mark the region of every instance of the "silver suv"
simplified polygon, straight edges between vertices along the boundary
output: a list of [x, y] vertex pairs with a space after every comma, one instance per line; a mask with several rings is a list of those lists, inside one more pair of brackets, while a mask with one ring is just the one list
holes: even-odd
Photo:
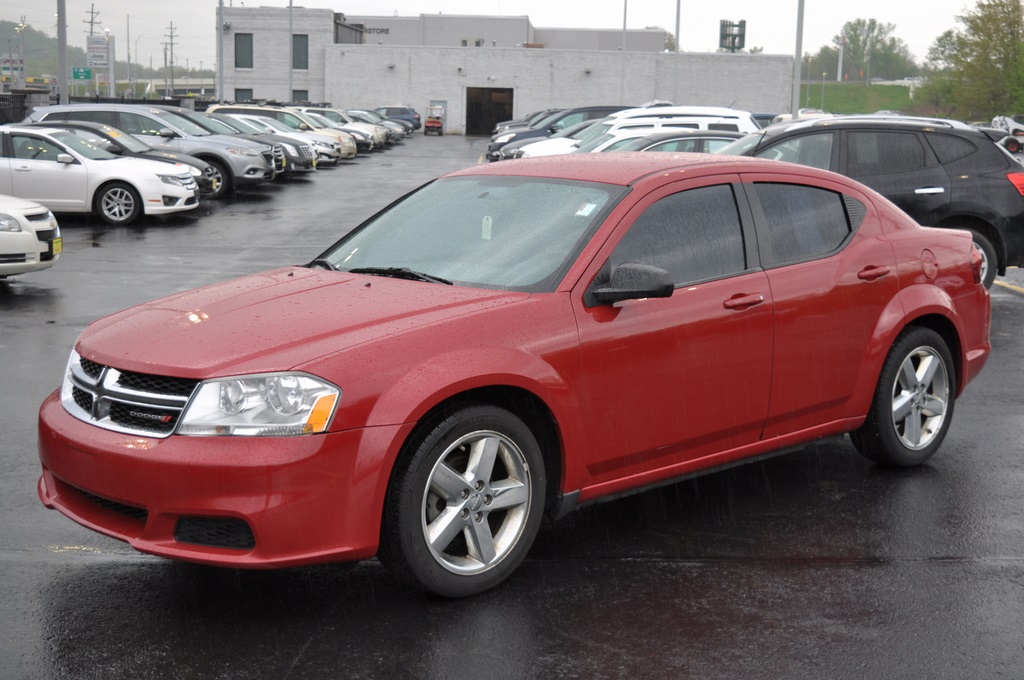
[[28, 118], [32, 121], [82, 120], [107, 124], [136, 136], [155, 148], [191, 155], [201, 159], [214, 167], [219, 180], [215, 179], [209, 198], [218, 198], [240, 187], [252, 186], [274, 178], [273, 150], [267, 145], [240, 138], [216, 134], [173, 112], [143, 105], [117, 104], [73, 104], [69, 105], [37, 107]]

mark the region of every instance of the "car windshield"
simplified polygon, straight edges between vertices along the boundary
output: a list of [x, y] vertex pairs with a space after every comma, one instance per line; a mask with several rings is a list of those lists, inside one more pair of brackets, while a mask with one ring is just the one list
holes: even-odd
[[207, 116], [203, 116], [203, 120], [201, 124], [217, 134], [233, 135], [237, 135], [241, 130], [226, 122]]
[[52, 133], [51, 138], [61, 143], [71, 150], [90, 160], [108, 160], [120, 158], [120, 156], [113, 154], [102, 147], [103, 142], [97, 140], [95, 143], [82, 138], [70, 131], [61, 131]]
[[608, 210], [626, 193], [627, 189], [605, 184], [526, 177], [484, 177], [455, 177], [435, 181], [407, 196], [338, 242], [320, 258], [339, 270], [353, 270], [401, 268], [452, 281], [461, 285], [533, 292], [552, 290]]
[[265, 129], [257, 126], [249, 121], [228, 116], [229, 120], [225, 120], [221, 118], [212, 118], [212, 120], [246, 134], [255, 134], [257, 135], [265, 133]]
[[728, 155], [745, 155], [757, 146], [764, 137], [764, 131], [758, 131], [740, 138], [725, 146], [712, 152], [713, 153]]
[[336, 123], [345, 124], [353, 121], [345, 115], [337, 111], [329, 110], [324, 110], [318, 111], [316, 113]]
[[617, 119], [609, 117], [600, 120], [588, 128], [579, 136], [577, 146], [581, 146], [588, 143], [592, 140], [602, 136], [617, 122]]
[[582, 139], [576, 143], [576, 147], [573, 151], [573, 153], [588, 153], [596, 149], [603, 144], [615, 138], [617, 136], [609, 131], [596, 137], [592, 138], [588, 141]]
[[342, 128], [333, 121], [321, 115], [308, 112], [304, 113], [321, 128], [340, 129]]
[[258, 125], [261, 124], [271, 129], [283, 132], [294, 133], [295, 129], [282, 122], [272, 118], [260, 117], [257, 119], [246, 119]]
[[183, 116], [172, 112], [164, 111], [156, 111], [156, 115], [172, 126], [189, 135], [194, 136], [208, 136], [214, 133]]
[[381, 123], [385, 121], [383, 117], [372, 111], [360, 110], [357, 112], [363, 117], [369, 121], [377, 123]]

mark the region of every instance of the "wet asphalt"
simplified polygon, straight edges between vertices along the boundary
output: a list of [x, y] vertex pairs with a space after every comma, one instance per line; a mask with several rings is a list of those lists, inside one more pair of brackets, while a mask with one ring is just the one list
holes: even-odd
[[1024, 274], [1014, 269], [993, 288], [993, 354], [986, 368], [957, 404], [953, 426], [939, 454], [927, 466], [906, 472], [882, 469], [861, 458], [846, 439], [823, 441], [800, 451], [581, 510], [543, 529], [528, 559], [508, 583], [477, 598], [449, 602], [396, 584], [375, 561], [258, 573], [192, 565], [134, 553], [128, 546], [89, 531], [41, 505], [37, 497], [36, 412], [45, 395], [58, 386], [70, 347], [86, 324], [104, 314], [169, 293], [284, 264], [306, 262], [370, 214], [433, 176], [479, 162], [487, 139], [416, 136], [399, 146], [290, 182], [203, 204], [194, 212], [116, 229], [87, 217], [60, 217], [66, 252], [54, 268], [0, 282], [0, 638], [0, 679], [13, 678], [489, 678], [1024, 678], [1024, 397]]

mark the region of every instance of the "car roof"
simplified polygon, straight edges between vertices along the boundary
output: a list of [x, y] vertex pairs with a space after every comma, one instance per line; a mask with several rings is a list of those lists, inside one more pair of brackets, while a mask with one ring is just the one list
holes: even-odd
[[520, 159], [513, 162], [477, 165], [445, 175], [445, 177], [486, 176], [499, 176], [542, 177], [552, 179], [579, 180], [626, 186], [652, 174], [685, 173], [699, 176], [743, 172], [775, 172], [828, 179], [849, 184], [849, 180], [833, 173], [806, 166], [758, 158], [690, 153], [659, 153], [624, 152], [611, 154], [567, 154]]

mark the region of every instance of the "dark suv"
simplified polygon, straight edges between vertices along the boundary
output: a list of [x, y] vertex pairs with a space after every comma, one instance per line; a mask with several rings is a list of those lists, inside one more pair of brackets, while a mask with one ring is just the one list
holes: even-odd
[[419, 130], [422, 126], [420, 114], [413, 109], [408, 107], [394, 106], [384, 106], [374, 109], [378, 114], [387, 119], [405, 121], [412, 125], [412, 130]]
[[556, 111], [527, 127], [509, 128], [493, 135], [487, 153], [487, 158], [490, 162], [501, 160], [500, 149], [509, 142], [527, 139], [542, 139], [562, 130], [587, 120], [604, 118], [610, 114], [625, 109], [635, 107], [629, 106], [611, 106], [603, 105], [570, 108]]
[[905, 117], [853, 116], [801, 121], [776, 125], [738, 140], [720, 152], [790, 161], [834, 171], [861, 181], [896, 204], [922, 225], [970, 230], [984, 258], [984, 283], [989, 288], [997, 273], [1004, 274], [1006, 267], [1024, 264], [1024, 168], [997, 143], [1007, 134], [1003, 131], [972, 127], [953, 121]]

